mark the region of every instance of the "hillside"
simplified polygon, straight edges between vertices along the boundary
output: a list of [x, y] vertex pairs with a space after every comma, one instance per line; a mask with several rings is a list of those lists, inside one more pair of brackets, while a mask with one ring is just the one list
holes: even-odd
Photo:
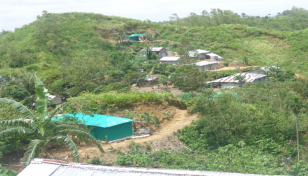
[[239, 60], [244, 55], [248, 55], [250, 59], [250, 64], [260, 66], [275, 64], [294, 71], [296, 73], [304, 76], [308, 75], [305, 71], [307, 68], [306, 63], [308, 46], [307, 42], [308, 30], [304, 30], [291, 32], [275, 31], [233, 24], [216, 26], [207, 28], [199, 27], [184, 27], [174, 24], [155, 23], [117, 17], [110, 17], [98, 14], [78, 13], [68, 13], [60, 14], [44, 13], [38, 20], [15, 31], [14, 33], [8, 33], [0, 37], [0, 62], [1, 74], [10, 73], [16, 73], [33, 70], [39, 71], [39, 74], [48, 80], [52, 77], [53, 80], [60, 78], [64, 73], [61, 67], [70, 67], [74, 60], [84, 60], [84, 58], [100, 57], [96, 62], [103, 62], [104, 67], [99, 70], [135, 70], [139, 68], [133, 68], [137, 61], [131, 53], [137, 52], [146, 45], [145, 43], [120, 42], [114, 38], [125, 32], [127, 35], [135, 33], [144, 33], [148, 32], [157, 36], [148, 44], [154, 46], [164, 46], [176, 52], [181, 37], [189, 37], [192, 46], [196, 48], [200, 48], [212, 51], [224, 57], [234, 60]]
[[[98, 149], [89, 144], [77, 145], [81, 151], [82, 162], [97, 162], [96, 156], [100, 156], [97, 163], [112, 165], [143, 167], [154, 167], [262, 174], [303, 175], [308, 174], [306, 142], [308, 138], [308, 82], [306, 78], [308, 74], [308, 28], [304, 25], [286, 25], [286, 29], [279, 31], [280, 25], [288, 24], [291, 19], [305, 22], [306, 16], [296, 12], [296, 8], [281, 14], [278, 18], [272, 17], [253, 19], [244, 15], [240, 17], [236, 14], [226, 11], [217, 11], [217, 16], [209, 15], [202, 18], [195, 16], [158, 23], [90, 13], [69, 13], [55, 14], [44, 11], [34, 22], [12, 32], [0, 32], [0, 75], [3, 79], [0, 86], [0, 96], [20, 102], [34, 112], [36, 118], [39, 114], [32, 105], [36, 100], [34, 77], [32, 73], [37, 72], [38, 76], [52, 95], [61, 95], [68, 104], [63, 110], [70, 113], [81, 112], [92, 114], [108, 114], [131, 118], [151, 128], [154, 135], [146, 139], [133, 140], [128, 147], [126, 143], [112, 144], [110, 150], [110, 145], [102, 142], [107, 153], [102, 155], [98, 155]], [[145, 57], [139, 55], [140, 50], [153, 46], [162, 46], [180, 55], [192, 49], [203, 49], [216, 53], [226, 59], [223, 64], [227, 65], [233, 61], [245, 61], [248, 66], [241, 69], [206, 71], [200, 71], [190, 63], [182, 65], [160, 64], [157, 56], [148, 52]], [[214, 90], [205, 86], [205, 82], [258, 67], [272, 65], [282, 68], [283, 72], [278, 69], [267, 73], [266, 83], [242, 83], [243, 77], [238, 79], [241, 85], [231, 90], [218, 88]], [[31, 140], [35, 139], [35, 135], [22, 135], [0, 140], [0, 157], [14, 155], [22, 156]], [[20, 118], [20, 112], [0, 102], [0, 120], [15, 120]], [[48, 151], [52, 154], [51, 158], [71, 160], [66, 145], [61, 145]], [[161, 85], [141, 87], [136, 84], [148, 74], [160, 75], [158, 80]], [[143, 42], [124, 41], [124, 36], [135, 34], [152, 34]], [[73, 118], [68, 121], [79, 128], [81, 126]], [[156, 147], [163, 145], [156, 140], [167, 141], [166, 147]], [[217, 23], [208, 24], [203, 20], [209, 18]], [[163, 138], [159, 135], [173, 135], [171, 140]], [[0, 121], [0, 137], [5, 126]], [[83, 138], [75, 138], [76, 142], [87, 141]], [[176, 150], [167, 150], [174, 145]], [[300, 121], [300, 127], [296, 126], [296, 121]], [[297, 147], [301, 148], [298, 155]], [[1, 159], [9, 162], [6, 157]], [[196, 81], [198, 85], [194, 87]]]

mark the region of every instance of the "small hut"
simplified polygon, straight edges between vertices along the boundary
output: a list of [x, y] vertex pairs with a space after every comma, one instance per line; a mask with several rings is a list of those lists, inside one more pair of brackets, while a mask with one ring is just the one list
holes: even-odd
[[[149, 49], [151, 50], [150, 51], [155, 53], [157, 56], [158, 57], [165, 57], [167, 54], [167, 52], [165, 48], [163, 47], [153, 47]], [[143, 49], [139, 52], [140, 54], [140, 56], [146, 56], [146, 50], [145, 48]]]
[[104, 141], [106, 140], [105, 136], [108, 136], [108, 140], [110, 141], [115, 140], [133, 135], [132, 122], [135, 120], [130, 119], [112, 116], [96, 114], [90, 115], [85, 114], [81, 113], [79, 113], [75, 115], [71, 114], [67, 114], [56, 117], [58, 118], [54, 118], [52, 119], [59, 122], [62, 118], [64, 122], [65, 122], [67, 118], [75, 118], [78, 122], [80, 124], [84, 124], [88, 126], [89, 128], [93, 128], [90, 133], [92, 136], [99, 140], [103, 140]]

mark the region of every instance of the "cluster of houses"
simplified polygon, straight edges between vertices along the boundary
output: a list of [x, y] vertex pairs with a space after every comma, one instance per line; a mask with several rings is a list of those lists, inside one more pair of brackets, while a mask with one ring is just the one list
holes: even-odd
[[[198, 49], [197, 50], [191, 51], [189, 51], [188, 56], [192, 58], [196, 58], [200, 60], [205, 60], [195, 63], [195, 64], [199, 69], [201, 71], [205, 71], [209, 70], [218, 69], [219, 67], [218, 62], [215, 62], [225, 58], [213, 53], [212, 53], [209, 51]], [[174, 65], [178, 65], [180, 62], [182, 58], [178, 56], [173, 56], [172, 51], [168, 51], [163, 47], [153, 47], [149, 49], [151, 50], [150, 51], [155, 53], [160, 59], [160, 63], [165, 63]], [[140, 56], [146, 56], [146, 50], [144, 49], [139, 52]]]

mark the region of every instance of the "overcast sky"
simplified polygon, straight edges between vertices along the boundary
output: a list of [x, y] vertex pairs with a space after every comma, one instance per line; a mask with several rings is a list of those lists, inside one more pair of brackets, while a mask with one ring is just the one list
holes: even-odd
[[144, 20], [148, 19], [152, 21], [163, 21], [168, 20], [173, 13], [177, 13], [181, 17], [186, 17], [192, 12], [199, 14], [204, 10], [209, 11], [214, 8], [218, 8], [224, 10], [230, 10], [239, 14], [243, 12], [249, 15], [255, 15], [264, 16], [268, 14], [275, 15], [283, 10], [290, 9], [294, 6], [308, 9], [308, 4], [307, 0], [150, 0], [72, 0], [0, 0], [0, 31], [3, 29], [12, 31], [16, 28], [19, 28], [36, 20], [36, 15], [41, 15], [43, 10], [54, 13], [71, 12], [87, 12], [98, 13], [106, 15], [118, 16]]

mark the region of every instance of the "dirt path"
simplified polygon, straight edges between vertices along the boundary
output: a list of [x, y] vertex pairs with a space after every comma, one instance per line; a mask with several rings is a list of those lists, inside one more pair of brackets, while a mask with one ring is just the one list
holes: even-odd
[[[185, 126], [190, 125], [192, 121], [197, 119], [197, 115], [192, 115], [187, 112], [187, 110], [181, 110], [177, 109], [172, 119], [167, 123], [163, 125], [150, 136], [145, 138], [133, 139], [134, 142], [142, 145], [149, 144], [159, 141], [162, 145], [166, 145], [169, 141], [168, 140], [173, 134], [175, 132], [179, 129], [181, 129]], [[101, 157], [107, 160], [114, 161], [117, 155], [102, 154], [94, 144], [84, 145], [78, 146], [80, 157], [80, 162], [89, 162], [92, 158], [97, 157]], [[64, 160], [70, 160], [72, 159], [71, 155], [71, 151], [66, 149], [53, 149], [49, 151], [49, 158]], [[105, 152], [112, 149], [115, 149], [123, 151], [128, 151], [128, 145], [131, 140], [127, 141], [122, 141], [124, 142], [106, 144], [106, 143], [102, 141], [101, 144]], [[154, 148], [153, 150], [158, 150]], [[105, 156], [108, 155], [108, 158]]]

